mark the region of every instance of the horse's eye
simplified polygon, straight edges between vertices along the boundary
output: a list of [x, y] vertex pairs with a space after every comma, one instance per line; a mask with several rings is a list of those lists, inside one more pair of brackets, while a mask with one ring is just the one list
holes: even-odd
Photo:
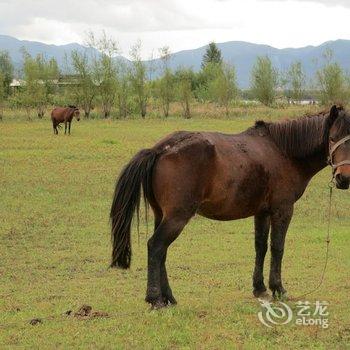
[[331, 142], [335, 142], [335, 141], [333, 137], [329, 137], [329, 141]]

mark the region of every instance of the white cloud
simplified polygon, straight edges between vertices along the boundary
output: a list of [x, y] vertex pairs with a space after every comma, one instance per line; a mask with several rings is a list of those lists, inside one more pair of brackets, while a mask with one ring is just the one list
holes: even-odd
[[[350, 1], [348, 0], [297, 0], [295, 1], [304, 2], [309, 2], [318, 3], [331, 7], [338, 6], [349, 7], [350, 9]], [[291, 1], [289, 0], [263, 0], [266, 1]], [[217, 0], [219, 1], [221, 0]]]
[[79, 1], [63, 0], [59, 1], [45, 0], [0, 0], [0, 34], [12, 35], [22, 39], [42, 41], [48, 43], [62, 44], [74, 41], [83, 42], [85, 32], [89, 30], [98, 31], [104, 30], [117, 39], [124, 54], [127, 55], [130, 47], [137, 39], [143, 40], [143, 57], [148, 57], [151, 51], [168, 44], [173, 51], [198, 47], [212, 40], [219, 42], [234, 40], [241, 40], [268, 44], [278, 47], [296, 47], [312, 44], [319, 44], [325, 41], [341, 38], [350, 38], [350, 28], [347, 23], [350, 16], [350, 1], [340, 0], [331, 1], [327, 0], [199, 0], [192, 1], [186, 0], [89, 0]]

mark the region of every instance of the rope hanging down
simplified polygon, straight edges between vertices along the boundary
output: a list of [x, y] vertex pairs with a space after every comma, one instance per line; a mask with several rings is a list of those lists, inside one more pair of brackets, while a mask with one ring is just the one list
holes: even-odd
[[320, 280], [317, 286], [312, 290], [308, 292], [293, 299], [300, 299], [312, 294], [318, 290], [321, 286], [323, 284], [329, 258], [330, 236], [331, 219], [332, 205], [333, 189], [335, 184], [334, 183], [334, 175], [329, 183], [329, 200], [328, 204], [327, 223], [327, 227], [326, 246], [325, 261]]

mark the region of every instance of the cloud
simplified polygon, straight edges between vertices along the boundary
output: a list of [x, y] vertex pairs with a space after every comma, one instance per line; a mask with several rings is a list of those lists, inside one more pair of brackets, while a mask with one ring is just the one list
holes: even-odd
[[194, 0], [59, 0], [0, 0], [0, 33], [14, 36], [20, 39], [42, 41], [47, 43], [60, 44], [72, 42], [84, 42], [85, 33], [90, 30], [98, 33], [104, 30], [118, 41], [123, 54], [127, 55], [132, 44], [141, 39], [143, 43], [143, 57], [147, 58], [153, 49], [156, 54], [158, 47], [169, 45], [172, 51], [195, 48], [204, 45], [213, 40], [219, 42], [239, 40], [268, 44], [278, 47], [294, 47], [319, 44], [325, 41], [341, 38], [350, 38], [350, 27], [348, 27], [348, 19], [350, 15], [350, 4], [344, 0]]
[[[130, 39], [133, 43], [139, 38], [144, 38], [153, 42], [159, 37], [172, 37], [175, 32], [185, 37], [190, 32], [194, 33], [203, 30], [216, 30], [222, 28], [232, 28], [240, 20], [231, 19], [225, 22], [215, 17], [208, 15], [208, 8], [213, 0], [192, 1], [184, 0], [90, 0], [79, 1], [63, 0], [58, 1], [46, 0], [0, 0], [0, 11], [1, 15], [0, 28], [0, 34], [8, 34], [22, 39], [42, 41], [48, 43], [60, 44], [74, 41], [83, 42], [85, 33], [90, 30], [98, 32], [104, 30], [108, 33], [116, 36], [118, 41], [126, 38], [130, 48]], [[126, 46], [122, 44], [122, 52], [127, 51]], [[155, 48], [167, 44], [159, 42]], [[146, 44], [146, 49], [150, 51], [150, 46]], [[182, 40], [186, 43], [186, 37]]]
[[81, 24], [93, 26], [98, 25], [102, 25], [106, 27], [113, 27], [122, 32], [137, 32], [165, 30], [186, 30], [197, 29], [205, 26], [205, 21], [194, 13], [188, 13], [184, 2], [172, 0], [149, 0], [145, 1], [139, 0], [119, 0], [115, 1], [103, 0], [90, 0], [80, 1], [62, 0], [58, 2], [45, 0], [38, 1], [32, 0], [0, 1], [1, 22], [0, 28], [19, 23], [23, 26], [32, 24], [35, 19], [39, 18], [51, 21], [60, 22], [68, 24]]
[[[348, 0], [293, 0], [297, 2], [302, 2], [307, 3], [305, 2], [317, 3], [328, 6], [329, 7], [340, 6], [350, 8], [350, 1]], [[278, 2], [282, 2], [291, 1], [289, 0], [263, 0], [262, 1]], [[229, 1], [227, 0], [216, 0], [219, 1]]]

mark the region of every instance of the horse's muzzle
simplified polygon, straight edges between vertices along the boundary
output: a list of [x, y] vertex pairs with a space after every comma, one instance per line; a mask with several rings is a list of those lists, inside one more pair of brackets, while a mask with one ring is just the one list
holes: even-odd
[[339, 189], [345, 190], [349, 189], [350, 181], [350, 177], [345, 176], [341, 174], [337, 174], [335, 177], [336, 183], [336, 187]]

